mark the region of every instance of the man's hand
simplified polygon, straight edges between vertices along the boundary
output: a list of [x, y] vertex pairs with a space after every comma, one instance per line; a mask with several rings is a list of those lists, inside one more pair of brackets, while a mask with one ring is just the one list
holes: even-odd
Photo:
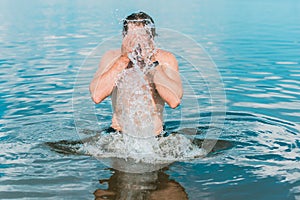
[[133, 51], [135, 44], [135, 35], [131, 34], [127, 34], [123, 39], [121, 48], [121, 52], [123, 56], [126, 56]]
[[130, 61], [130, 59], [125, 55], [121, 55], [115, 62], [112, 67], [113, 68], [119, 69], [117, 70], [120, 71], [121, 71], [127, 67]]
[[151, 38], [150, 35], [145, 32], [145, 30], [140, 30], [130, 33], [128, 33], [123, 39], [122, 45], [121, 49], [122, 55], [134, 54], [133, 57], [135, 58], [136, 54], [137, 55], [143, 60], [149, 59], [149, 55], [150, 57], [153, 53], [154, 49], [154, 42]]

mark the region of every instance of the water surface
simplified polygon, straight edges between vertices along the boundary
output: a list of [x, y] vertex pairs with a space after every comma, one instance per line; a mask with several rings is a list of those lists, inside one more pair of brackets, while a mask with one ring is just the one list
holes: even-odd
[[[113, 199], [121, 196], [130, 199], [164, 197], [174, 193], [174, 199], [277, 199], [300, 199], [300, 142], [299, 138], [300, 124], [300, 23], [300, 2], [295, 0], [279, 1], [225, 1], [221, 0], [184, 2], [180, 1], [161, 2], [159, 7], [154, 3], [143, 1], [109, 2], [93, 1], [35, 1], [26, 2], [5, 0], [0, 2], [0, 89], [1, 98], [0, 117], [0, 199], [25, 199], [93, 199], [102, 195]], [[84, 59], [99, 43], [112, 36], [121, 35], [120, 19], [137, 10], [144, 10], [154, 17], [157, 27], [172, 29], [186, 34], [204, 47], [218, 67], [224, 84], [226, 95], [226, 119], [223, 126], [208, 127], [213, 106], [209, 101], [210, 97], [205, 78], [198, 75], [186, 60], [177, 55], [182, 76], [185, 80], [185, 92], [189, 94], [191, 87], [195, 90], [195, 98], [199, 103], [200, 113], [193, 111], [193, 105], [184, 104], [176, 110], [166, 109], [166, 128], [170, 131], [179, 131], [182, 119], [178, 118], [181, 107], [188, 108], [184, 119], [186, 126], [192, 125], [197, 131], [197, 140], [203, 139], [207, 130], [211, 128], [222, 133], [220, 140], [228, 144], [211, 153], [208, 157], [173, 163], [159, 170], [138, 175], [122, 172], [107, 166], [92, 156], [77, 153], [76, 149], [81, 143], [72, 142], [80, 139], [76, 131], [72, 106], [72, 97], [76, 76]], [[90, 124], [82, 129], [88, 138], [109, 126], [111, 117], [111, 106], [109, 99], [95, 107], [99, 124]], [[96, 68], [92, 66], [85, 71], [87, 75], [77, 82], [88, 82]], [[177, 41], [168, 41], [173, 48], [179, 47]], [[60, 144], [65, 144], [63, 151], [58, 149]], [[200, 121], [195, 124], [195, 117], [200, 116]], [[93, 102], [87, 102], [83, 107], [90, 105]]]

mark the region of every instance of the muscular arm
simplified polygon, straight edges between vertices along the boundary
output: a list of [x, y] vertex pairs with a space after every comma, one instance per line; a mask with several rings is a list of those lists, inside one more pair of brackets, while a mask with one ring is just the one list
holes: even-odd
[[[105, 54], [100, 62], [100, 66], [95, 76], [91, 82], [90, 85], [90, 91], [92, 99], [95, 103], [99, 103], [105, 99], [106, 97], [110, 95], [115, 85], [115, 81], [117, 77], [120, 72], [127, 67], [129, 60], [127, 57], [123, 56], [118, 56], [116, 59], [116, 55], [109, 54]], [[113, 64], [109, 63], [113, 61], [114, 61]]]
[[168, 53], [164, 53], [162, 62], [160, 62], [160, 65], [156, 67], [153, 78], [153, 81], [155, 85], [156, 89], [161, 97], [164, 99], [171, 108], [176, 108], [180, 103], [183, 93], [182, 84], [178, 70], [178, 64], [176, 59], [172, 54], [167, 52]]

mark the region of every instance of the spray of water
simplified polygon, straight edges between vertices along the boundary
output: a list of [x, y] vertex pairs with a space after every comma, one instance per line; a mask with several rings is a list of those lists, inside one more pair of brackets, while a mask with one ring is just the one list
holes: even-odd
[[173, 134], [167, 137], [154, 138], [136, 138], [117, 132], [116, 133], [106, 134], [104, 133], [90, 141], [86, 142], [83, 147], [79, 149], [80, 153], [92, 155], [98, 158], [114, 158], [131, 159], [138, 163], [138, 162], [154, 164], [164, 164], [176, 161], [184, 161], [196, 158], [205, 156], [207, 154], [200, 147], [193, 143], [192, 143], [190, 139], [185, 136], [181, 134]]
[[156, 52], [154, 40], [151, 34], [151, 25], [135, 29], [134, 31], [128, 32], [127, 37], [135, 38], [132, 41], [132, 48], [128, 55], [130, 62], [127, 68], [120, 73], [116, 82], [116, 90], [115, 97], [118, 110], [117, 120], [122, 129], [122, 133], [104, 134], [96, 140], [85, 145], [88, 152], [98, 157], [108, 157], [131, 158], [138, 162], [153, 163], [163, 163], [178, 160], [190, 159], [196, 157], [203, 156], [204, 152], [189, 139], [182, 135], [177, 134], [166, 137], [156, 138], [155, 121], [154, 116], [158, 114], [155, 104], [152, 97], [152, 88], [150, 87], [151, 79], [150, 73], [156, 66], [153, 56]]
[[151, 87], [148, 85], [151, 81], [148, 73], [153, 67], [152, 61], [151, 59], [155, 52], [155, 47], [153, 38], [148, 33], [147, 28], [139, 28], [129, 33], [128, 37], [134, 38], [133, 43], [132, 51], [128, 53], [130, 63], [127, 69], [120, 73], [116, 83], [117, 88], [116, 101], [121, 112], [117, 119], [122, 128], [122, 132], [125, 134], [137, 137], [151, 137], [155, 135], [155, 128], [154, 116], [157, 115], [151, 92]]

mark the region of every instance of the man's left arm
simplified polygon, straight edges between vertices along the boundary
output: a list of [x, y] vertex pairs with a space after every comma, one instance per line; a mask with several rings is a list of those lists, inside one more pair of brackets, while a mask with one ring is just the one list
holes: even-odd
[[153, 79], [156, 89], [161, 97], [164, 99], [171, 108], [176, 108], [180, 103], [183, 94], [182, 83], [181, 79], [180, 78], [178, 67], [178, 63], [174, 55], [168, 52], [165, 52], [163, 56], [164, 57], [162, 61], [155, 69]]

